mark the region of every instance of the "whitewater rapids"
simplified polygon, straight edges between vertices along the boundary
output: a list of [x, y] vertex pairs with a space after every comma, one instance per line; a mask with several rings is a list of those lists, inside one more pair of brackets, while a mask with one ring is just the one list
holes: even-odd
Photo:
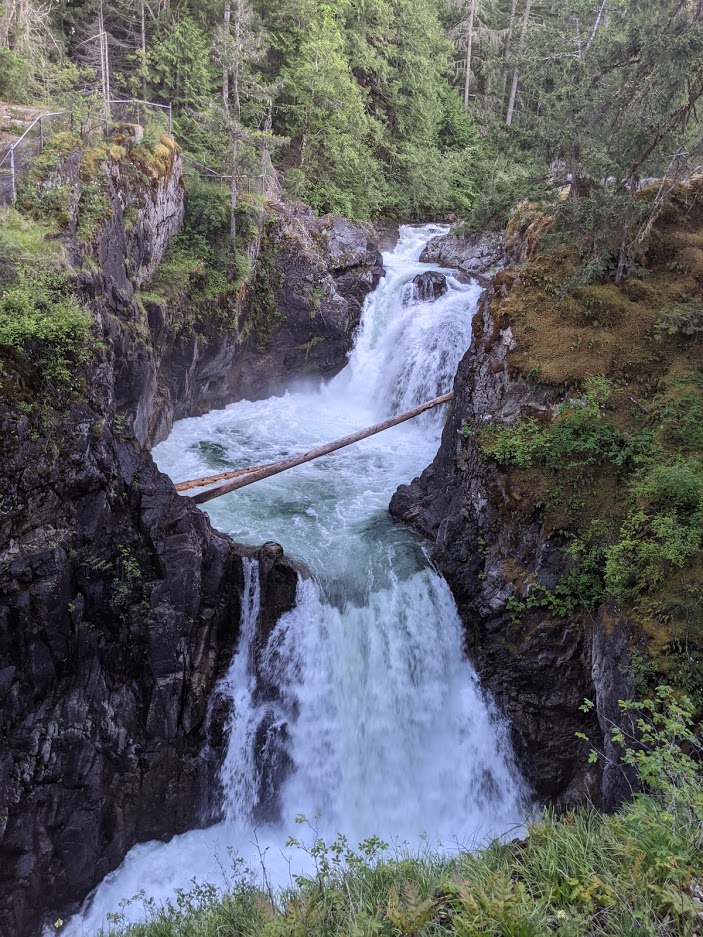
[[[239, 644], [229, 671], [216, 692], [232, 702], [220, 780], [224, 821], [213, 827], [134, 847], [119, 868], [102, 882], [62, 933], [73, 936], [95, 932], [122, 901], [140, 893], [159, 904], [195, 880], [228, 887], [231, 849], [255, 870], [262, 849], [269, 878], [276, 884], [288, 884], [292, 872], [307, 868], [305, 855], [283, 844], [299, 832], [294, 819], [299, 813], [316, 822], [326, 839], [343, 832], [352, 843], [373, 835], [411, 849], [472, 847], [521, 824], [525, 792], [511, 753], [507, 728], [482, 694], [476, 674], [464, 655], [461, 624], [448, 586], [428, 560], [423, 544], [411, 531], [391, 521], [386, 507], [396, 487], [417, 475], [435, 455], [445, 413], [444, 406], [339, 452], [210, 502], [206, 507], [215, 526], [248, 545], [275, 539], [310, 568], [314, 578], [299, 582], [297, 607], [281, 618], [267, 646], [263, 667], [281, 691], [276, 703], [257, 703], [251, 653], [259, 601], [256, 562], [248, 561]], [[470, 344], [472, 318], [481, 291], [477, 284], [462, 284], [447, 270], [449, 291], [432, 303], [418, 303], [411, 279], [432, 267], [417, 260], [428, 238], [447, 229], [442, 226], [401, 227], [398, 245], [384, 256], [386, 275], [366, 303], [358, 336], [346, 368], [326, 385], [301, 387], [263, 401], [244, 401], [177, 424], [168, 439], [153, 450], [158, 466], [178, 481], [235, 468], [271, 462], [348, 434], [451, 390], [458, 363]], [[266, 705], [269, 719], [285, 727], [287, 752], [293, 767], [280, 789], [282, 822], [253, 830], [258, 754], [252, 746]], [[122, 908], [126, 920], [138, 920], [145, 914], [142, 900]]]

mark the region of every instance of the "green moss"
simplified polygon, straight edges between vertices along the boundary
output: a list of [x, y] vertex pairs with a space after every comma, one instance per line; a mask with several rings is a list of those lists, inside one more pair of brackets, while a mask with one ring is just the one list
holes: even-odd
[[276, 292], [277, 275], [275, 260], [275, 252], [264, 239], [256, 268], [256, 276], [247, 293], [247, 314], [241, 337], [245, 340], [251, 337], [258, 348], [266, 349], [285, 318], [277, 303]]
[[[635, 625], [635, 642], [655, 673], [670, 673], [672, 681], [697, 681], [703, 700], [703, 671], [691, 663], [703, 654], [703, 601], [697, 593], [703, 572], [703, 344], [700, 339], [703, 286], [697, 255], [703, 242], [703, 212], [700, 180], [678, 188], [655, 229], [647, 253], [648, 268], [619, 287], [610, 282], [593, 283], [564, 294], [579, 258], [563, 247], [536, 257], [517, 274], [513, 270], [498, 275], [494, 281], [493, 316], [502, 328], [509, 323], [517, 345], [508, 358], [513, 372], [543, 384], [557, 405], [553, 416], [527, 417], [513, 425], [467, 427], [465, 433], [475, 435], [483, 456], [500, 464], [507, 474], [505, 510], [540, 516], [547, 536], [556, 532], [584, 548], [574, 570], [586, 561], [603, 591]], [[587, 589], [583, 601], [571, 573], [551, 591], [533, 584], [530, 597], [515, 598], [513, 612], [518, 617], [532, 610], [563, 617], [582, 616], [587, 622], [595, 590]]]

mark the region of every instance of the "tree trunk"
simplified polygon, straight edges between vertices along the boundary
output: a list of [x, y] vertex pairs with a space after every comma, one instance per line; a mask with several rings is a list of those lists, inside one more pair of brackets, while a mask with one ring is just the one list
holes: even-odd
[[[527, 30], [532, 3], [532, 0], [526, 0], [525, 10], [523, 16], [521, 32], [518, 50], [518, 63], [524, 54], [526, 41]], [[511, 126], [514, 111], [516, 95], [518, 83], [519, 69], [517, 63], [513, 72], [513, 76], [506, 120], [506, 126]]]
[[103, 4], [101, 0], [98, 10], [98, 19], [99, 37], [101, 77], [102, 93], [105, 109], [107, 112], [109, 97], [108, 72], [107, 49], [104, 24]]
[[[572, 128], [573, 136], [571, 150], [571, 187], [572, 213], [574, 222], [578, 222], [579, 212], [580, 186], [580, 161], [581, 155], [579, 121], [578, 109], [574, 106], [571, 110]], [[577, 58], [578, 63], [573, 80], [574, 90], [572, 100], [576, 103], [578, 99], [578, 91], [581, 80], [581, 70], [582, 48], [580, 28], [580, 19], [575, 17]]]
[[11, 24], [14, 14], [14, 5], [8, 2], [4, 10], [0, 15], [0, 48], [10, 47], [10, 38]]
[[476, 12], [476, 6], [477, 0], [471, 0], [470, 10], [467, 28], [467, 48], [465, 64], [464, 103], [464, 110], [468, 112], [470, 82], [473, 35], [473, 29]]
[[[225, 53], [225, 61], [223, 65], [222, 76], [222, 95], [225, 106], [228, 107], [229, 93], [229, 68], [228, 57]], [[227, 38], [229, 36], [230, 30], [231, 8], [231, 4], [230, 0], [225, 0], [224, 11], [224, 26]]]
[[235, 101], [235, 110], [237, 122], [241, 119], [240, 84], [240, 60], [242, 53], [242, 40], [243, 18], [244, 14], [243, 7], [243, 0], [235, 0], [234, 46], [235, 50], [233, 69], [233, 90]]
[[[193, 501], [197, 504], [204, 503], [226, 493], [246, 486], [333, 452], [413, 418], [430, 409], [453, 399], [454, 393], [450, 392], [373, 426], [301, 454], [273, 463], [244, 470], [236, 470], [231, 473], [224, 473], [232, 479], [222, 485], [194, 496]], [[221, 474], [178, 484], [178, 490], [183, 491], [208, 484], [220, 479]]]
[[[513, 31], [517, 4], [517, 0], [512, 0], [504, 57], [507, 65], [511, 48]], [[503, 86], [501, 98], [501, 111], [504, 104], [507, 87], [508, 73], [508, 69], [505, 67], [503, 79]]]
[[232, 243], [234, 246], [236, 235], [236, 214], [237, 198], [238, 194], [237, 189], [237, 180], [236, 175], [237, 171], [238, 151], [238, 124], [236, 120], [232, 124], [231, 147], [231, 157], [230, 200], [230, 235]]
[[141, 27], [142, 73], [142, 91], [143, 99], [146, 100], [147, 94], [146, 74], [147, 62], [147, 50], [146, 29], [145, 6], [144, 0], [141, 0], [140, 6], [141, 20]]

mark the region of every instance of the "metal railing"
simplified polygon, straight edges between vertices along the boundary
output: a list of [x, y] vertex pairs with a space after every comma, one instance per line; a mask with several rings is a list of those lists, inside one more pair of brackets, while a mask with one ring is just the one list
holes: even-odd
[[[232, 175], [219, 173], [207, 166], [188, 154], [181, 153], [184, 162], [194, 167], [194, 171], [200, 178], [219, 185], [220, 189], [229, 188]], [[241, 169], [235, 175], [238, 187], [249, 194], [253, 192], [263, 195], [266, 190], [268, 178], [265, 172], [253, 173]]]
[[[147, 113], [145, 109], [150, 107], [160, 109], [167, 117], [168, 134], [172, 134], [172, 105], [170, 101], [167, 105], [137, 99], [123, 99], [121, 100], [111, 100], [108, 102], [111, 110], [111, 114], [115, 119], [115, 113], [117, 108], [131, 108], [132, 110], [121, 110], [117, 112], [119, 115], [116, 119], [120, 122], [128, 122], [141, 125], [143, 116]], [[136, 120], [128, 120], [128, 116], [136, 116]]]
[[[65, 110], [40, 114], [27, 128], [24, 132], [9, 148], [0, 160], [0, 202], [13, 202], [16, 197], [16, 180], [17, 174], [26, 169], [33, 160], [43, 149], [45, 137], [44, 121], [53, 118], [68, 115]], [[38, 124], [39, 130], [39, 140], [30, 136]]]
[[[54, 118], [64, 117], [67, 128], [74, 128], [74, 110], [64, 110], [39, 114], [34, 120], [0, 158], [0, 204], [8, 204], [15, 201], [17, 194], [17, 179], [26, 172], [44, 147], [45, 140], [57, 132], [56, 127], [50, 124]], [[166, 116], [168, 132], [172, 134], [172, 106], [170, 102], [166, 105], [137, 99], [121, 99], [107, 101], [110, 115], [100, 121], [104, 126], [104, 133], [108, 135], [111, 124], [127, 122], [143, 125], [149, 108], [157, 109]], [[49, 129], [45, 129], [45, 122], [49, 122]]]
[[[30, 169], [33, 162], [42, 151], [46, 140], [58, 132], [55, 121], [63, 117], [63, 129], [73, 129], [77, 112], [74, 108], [39, 114], [23, 133], [0, 158], [0, 205], [14, 202], [17, 195], [17, 180]], [[145, 126], [148, 109], [153, 109], [165, 118], [160, 127], [173, 136], [173, 122], [172, 103], [162, 104], [139, 99], [113, 99], [109, 100], [110, 117], [95, 115], [96, 126], [103, 125], [103, 131], [107, 136], [112, 125], [123, 123], [130, 123]], [[240, 168], [236, 174], [237, 183], [240, 191], [265, 195], [278, 187], [277, 174], [269, 159], [263, 158], [258, 172]], [[191, 165], [200, 177], [220, 186], [229, 188], [231, 175], [221, 174], [184, 152], [182, 158]]]

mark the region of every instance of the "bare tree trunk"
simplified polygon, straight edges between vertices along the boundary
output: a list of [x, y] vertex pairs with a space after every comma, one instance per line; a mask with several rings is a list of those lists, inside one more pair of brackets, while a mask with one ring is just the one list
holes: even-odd
[[[504, 56], [506, 63], [509, 58], [511, 48], [514, 25], [517, 4], [517, 0], [512, 0], [505, 51]], [[503, 82], [503, 86], [501, 100], [501, 110], [504, 103], [507, 87], [508, 71], [506, 67], [504, 71]]]
[[[265, 139], [261, 148], [260, 165], [261, 187], [261, 194], [263, 195], [266, 189], [266, 174], [269, 167], [269, 152]], [[272, 128], [272, 100], [269, 99], [263, 128], [265, 132], [270, 132]]]
[[584, 54], [588, 52], [592, 44], [596, 37], [606, 6], [607, 0], [602, 0], [602, 3], [596, 18], [591, 35], [584, 51]]
[[23, 42], [25, 31], [26, 17], [25, 0], [19, 0], [17, 10], [15, 33], [15, 47], [18, 51], [22, 51]]
[[[519, 71], [518, 63], [513, 70], [513, 76], [506, 120], [506, 126], [511, 126], [512, 122], [518, 83]], [[532, 3], [532, 0], [526, 0], [525, 10], [524, 11], [520, 39], [518, 49], [518, 62], [524, 54], [526, 41], [527, 30]]]
[[107, 48], [104, 21], [103, 2], [101, 0], [98, 10], [99, 44], [100, 48], [100, 60], [102, 91], [103, 99], [106, 110], [108, 106], [109, 96], [108, 71]]
[[282, 460], [278, 462], [214, 476], [194, 480], [190, 482], [179, 483], [177, 490], [184, 491], [210, 484], [225, 475], [231, 479], [218, 487], [193, 496], [194, 503], [204, 503], [226, 493], [246, 486], [333, 452], [413, 418], [430, 409], [453, 400], [454, 393], [450, 392], [373, 426], [311, 450], [305, 453]]
[[[228, 106], [229, 94], [229, 65], [226, 54], [223, 66], [222, 79], [222, 95], [225, 106]], [[225, 0], [224, 11], [224, 25], [227, 37], [229, 38], [231, 13], [231, 4], [230, 0]]]
[[476, 13], [476, 6], [477, 0], [471, 0], [470, 10], [467, 28], [467, 48], [465, 64], [464, 101], [464, 110], [468, 112], [470, 82], [474, 20]]
[[[577, 109], [575, 107], [571, 109], [571, 114], [573, 135], [571, 151], [571, 186], [572, 212], [574, 221], [578, 222], [580, 191], [580, 160], [581, 152]], [[582, 48], [580, 26], [580, 21], [577, 16], [575, 20], [576, 34], [576, 44], [578, 65], [573, 79], [574, 91], [573, 101], [576, 101], [576, 92], [581, 82], [581, 70]]]
[[10, 47], [10, 40], [11, 24], [13, 20], [16, 4], [8, 0], [3, 11], [0, 14], [0, 48]]
[[145, 14], [145, 1], [141, 0], [140, 4], [141, 26], [142, 75], [142, 96], [146, 101], [147, 93], [146, 77], [147, 59], [146, 21]]
[[233, 70], [233, 89], [235, 100], [235, 110], [237, 121], [241, 120], [240, 81], [240, 60], [242, 53], [242, 40], [243, 18], [244, 14], [243, 5], [243, 0], [235, 0], [235, 22], [234, 26], [235, 54]]
[[231, 167], [230, 190], [230, 235], [232, 243], [235, 244], [236, 232], [236, 212], [238, 192], [237, 191], [237, 177], [236, 177], [238, 157], [238, 121], [235, 119], [232, 126], [231, 139]]

